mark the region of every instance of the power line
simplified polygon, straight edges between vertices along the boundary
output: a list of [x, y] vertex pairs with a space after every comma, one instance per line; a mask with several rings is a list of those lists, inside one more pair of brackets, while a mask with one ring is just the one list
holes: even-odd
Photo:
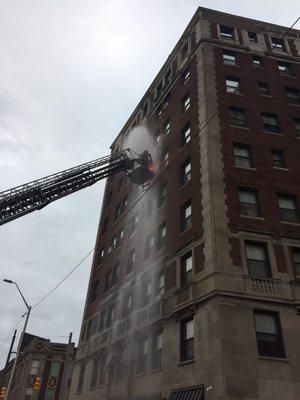
[[17, 323], [11, 331], [7, 336], [1, 343], [0, 346], [0, 351], [1, 349], [9, 338], [13, 333], [20, 323], [26, 314], [23, 314]]
[[[122, 214], [118, 220], [118, 224], [132, 211], [139, 202], [148, 192], [165, 173], [167, 170], [166, 166], [163, 171], [158, 175], [156, 177], [131, 206], [131, 207]], [[40, 305], [44, 300], [48, 297], [76, 270], [95, 249], [95, 247], [89, 251], [73, 269], [38, 302], [33, 306], [33, 309]], [[217, 110], [207, 119], [199, 129], [199, 134], [205, 129], [212, 120], [218, 115], [220, 110], [227, 105], [234, 95], [238, 88], [235, 88], [227, 100], [223, 102]], [[292, 25], [282, 34], [281, 39], [285, 37], [296, 24], [300, 20], [299, 16]], [[262, 59], [265, 59], [272, 55], [272, 52], [275, 47], [274, 45], [271, 50], [267, 51]], [[176, 161], [180, 154], [179, 152], [173, 159], [169, 162], [168, 167]], [[253, 67], [248, 74], [244, 79], [248, 79], [252, 73], [256, 70], [256, 67]], [[112, 229], [109, 229], [107, 233], [111, 233]], [[191, 141], [192, 142], [194, 138], [192, 136]]]

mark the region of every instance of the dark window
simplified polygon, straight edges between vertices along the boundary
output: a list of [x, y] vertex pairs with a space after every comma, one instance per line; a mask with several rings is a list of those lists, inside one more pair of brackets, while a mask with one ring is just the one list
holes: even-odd
[[105, 218], [103, 225], [103, 229], [102, 232], [104, 235], [107, 231], [108, 227], [108, 220], [109, 222], [108, 218], [109, 217]]
[[277, 65], [278, 65], [278, 69], [281, 74], [288, 75], [292, 75], [291, 67], [290, 64], [283, 62], [278, 62]]
[[161, 299], [161, 298], [164, 294], [165, 282], [164, 273], [163, 271], [159, 271], [161, 272], [156, 276], [155, 285], [155, 293], [156, 299]]
[[181, 207], [181, 231], [184, 231], [192, 226], [192, 207], [190, 199], [189, 201], [182, 206]]
[[287, 102], [291, 104], [300, 104], [300, 93], [298, 89], [285, 87], [285, 91]]
[[222, 25], [220, 25], [220, 34], [221, 38], [233, 40], [234, 38], [234, 28]]
[[256, 335], [257, 339], [258, 352], [260, 356], [281, 358], [285, 358], [285, 353], [282, 335], [278, 313], [265, 312], [261, 311], [254, 311], [254, 315]]
[[111, 286], [111, 281], [112, 271], [110, 270], [106, 272], [105, 277], [105, 282], [104, 286], [105, 290], [108, 290]]
[[272, 48], [275, 48], [280, 50], [284, 50], [285, 48], [284, 44], [284, 40], [280, 38], [273, 37], [271, 38], [272, 44]]
[[100, 364], [98, 368], [99, 370], [98, 383], [99, 385], [103, 385], [105, 383], [106, 379], [106, 357], [105, 355], [101, 355], [99, 363]]
[[192, 253], [191, 251], [189, 252], [180, 258], [181, 276], [181, 287], [185, 287], [192, 281], [193, 267], [193, 262]]
[[181, 51], [181, 60], [183, 60], [186, 56], [188, 52], [188, 42], [186, 42], [182, 48]]
[[119, 275], [119, 264], [115, 264], [115, 265], [112, 270], [111, 279], [111, 286], [112, 288], [115, 284], [116, 285]]
[[250, 147], [246, 145], [238, 144], [234, 144], [234, 156], [235, 164], [236, 166], [248, 168], [251, 167], [251, 160]]
[[278, 195], [278, 200], [280, 212], [280, 216], [282, 221], [293, 222], [297, 222], [299, 221], [298, 212], [296, 204], [296, 201], [294, 197], [283, 195]]
[[166, 72], [165, 77], [165, 85], [168, 84], [169, 80], [170, 82], [171, 76], [171, 69], [170, 69]]
[[165, 148], [162, 153], [161, 158], [162, 164], [163, 162], [164, 166], [167, 166], [169, 162], [169, 148]]
[[95, 258], [95, 262], [96, 266], [101, 263], [103, 259], [105, 254], [105, 250], [103, 249], [99, 249], [99, 250], [97, 249]]
[[124, 354], [124, 349], [120, 349], [120, 347], [117, 352], [116, 358], [115, 373], [115, 378], [116, 380], [120, 380], [123, 379], [125, 371]]
[[143, 107], [143, 117], [146, 117], [148, 112], [148, 103], [145, 103]]
[[152, 297], [152, 284], [151, 280], [147, 279], [143, 281], [142, 288], [143, 289], [142, 296], [142, 307], [144, 307], [149, 304]]
[[246, 126], [245, 111], [244, 109], [236, 107], [229, 107], [229, 121], [231, 125], [238, 126]]
[[137, 364], [137, 369], [138, 373], [142, 373], [143, 372], [147, 369], [148, 353], [149, 349], [148, 350], [149, 345], [149, 341], [148, 338], [141, 338], [139, 344], [139, 350]]
[[157, 86], [156, 91], [156, 98], [159, 98], [161, 96], [162, 92], [162, 83], [161, 83]]
[[99, 280], [96, 280], [93, 284], [91, 296], [91, 302], [93, 302], [97, 299], [99, 287]]
[[77, 390], [78, 392], [82, 390], [84, 381], [85, 371], [86, 364], [84, 363], [80, 363], [80, 369], [78, 382], [77, 386]]
[[236, 54], [233, 52], [227, 51], [223, 51], [223, 60], [224, 64], [231, 65], [236, 65]]
[[155, 247], [155, 236], [152, 232], [151, 234], [147, 236], [145, 246], [145, 257], [146, 259], [153, 255]]
[[113, 194], [111, 191], [108, 195], [106, 205], [106, 207], [109, 207], [110, 206], [112, 202], [112, 198]]
[[191, 180], [191, 163], [190, 159], [187, 159], [181, 166], [181, 185], [183, 185], [189, 181]]
[[160, 249], [165, 245], [166, 235], [167, 234], [166, 223], [164, 222], [159, 226], [158, 231], [158, 235], [157, 248]]
[[292, 261], [294, 269], [296, 279], [300, 279], [300, 248], [292, 248]]
[[152, 364], [153, 369], [157, 369], [161, 368], [161, 364], [162, 346], [162, 332], [157, 332], [153, 337], [153, 345]]
[[190, 72], [188, 68], [187, 68], [183, 71], [182, 76], [182, 81], [184, 85], [189, 79], [190, 77]]
[[128, 318], [130, 315], [132, 300], [132, 296], [130, 291], [128, 291], [124, 293], [123, 304], [123, 318]]
[[293, 118], [294, 122], [294, 124], [295, 130], [297, 135], [300, 136], [300, 118]]
[[98, 330], [100, 334], [106, 327], [106, 324], [107, 310], [105, 309], [101, 311], [100, 316], [99, 325]]
[[191, 101], [189, 93], [187, 94], [186, 94], [182, 100], [182, 105], [183, 111], [187, 111], [190, 107], [191, 103]]
[[90, 387], [92, 388], [96, 386], [97, 386], [99, 363], [99, 356], [96, 356], [93, 360], [93, 365], [91, 381]]
[[157, 202], [157, 206], [158, 208], [162, 206], [166, 201], [167, 199], [167, 194], [168, 192], [167, 183], [165, 182], [158, 187]]
[[180, 326], [180, 359], [181, 361], [185, 361], [190, 360], [194, 358], [194, 322], [193, 318], [189, 318], [181, 321]]
[[261, 57], [257, 56], [253, 56], [252, 61], [253, 65], [258, 66], [262, 66], [262, 61]]
[[268, 113], [262, 113], [262, 121], [263, 129], [270, 132], [280, 132], [278, 117], [276, 114]]
[[247, 261], [248, 273], [250, 276], [254, 276], [264, 278], [270, 278], [270, 273], [268, 253], [267, 249], [266, 244], [262, 243], [250, 242], [246, 242], [245, 249], [246, 247], [246, 257]]
[[270, 89], [268, 83], [264, 82], [257, 82], [258, 86], [259, 93], [265, 95], [270, 95]]
[[90, 340], [88, 339], [90, 338], [92, 334], [93, 321], [94, 320], [90, 319], [87, 324], [86, 339], [86, 340]]
[[134, 264], [135, 260], [135, 250], [134, 249], [130, 250], [130, 251], [128, 255], [127, 262], [127, 274], [129, 274], [133, 269]]
[[257, 191], [253, 189], [239, 188], [240, 213], [242, 215], [256, 217], [260, 215], [258, 203]]
[[257, 43], [258, 41], [257, 33], [253, 32], [249, 32], [248, 30], [248, 34], [249, 42], [253, 43]]
[[114, 220], [115, 221], [120, 217], [121, 213], [121, 204], [118, 204], [115, 209], [115, 213]]
[[190, 123], [187, 123], [183, 128], [181, 131], [181, 140], [182, 146], [190, 142], [191, 138], [191, 130]]
[[240, 93], [240, 79], [238, 78], [232, 77], [228, 77], [227, 75], [226, 80], [226, 89], [228, 93], [233, 93], [237, 94]]
[[273, 149], [272, 151], [272, 155], [273, 165], [275, 167], [283, 168], [285, 167], [284, 158], [284, 154], [282, 150]]
[[114, 320], [114, 305], [112, 305], [108, 308], [107, 313], [106, 324], [106, 328], [110, 328], [111, 327]]
[[171, 123], [169, 119], [165, 122], [164, 127], [164, 131], [165, 135], [168, 135], [171, 131]]

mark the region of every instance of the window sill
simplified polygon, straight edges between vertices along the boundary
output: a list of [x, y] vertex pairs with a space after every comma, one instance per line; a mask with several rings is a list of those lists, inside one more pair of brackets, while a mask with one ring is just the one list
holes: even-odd
[[261, 96], [267, 97], [270, 98], [273, 96], [270, 94], [259, 93], [261, 92], [257, 93]]
[[247, 170], [256, 171], [256, 168], [252, 167], [246, 167], [242, 166], [234, 165], [236, 169], [237, 168]]
[[229, 126], [235, 128], [246, 130], [249, 130], [250, 129], [249, 126], [235, 125], [233, 125], [229, 123]]
[[270, 135], [284, 136], [283, 133], [279, 132], [276, 132], [265, 130], [263, 128], [262, 132], [265, 133], [266, 133]]
[[300, 107], [300, 103], [293, 103], [287, 102], [288, 105], [297, 106], [295, 107]]
[[178, 366], [184, 366], [195, 362], [195, 361], [194, 357], [193, 359], [182, 361], [181, 360], [178, 364]]
[[264, 221], [265, 219], [264, 217], [254, 216], [249, 216], [241, 214], [239, 214], [239, 217], [251, 219], [253, 220]]
[[289, 168], [279, 167], [275, 167], [274, 165], [273, 169], [285, 171], [290, 171]]
[[188, 141], [188, 142], [181, 146], [183, 147], [180, 148], [180, 151], [186, 150], [185, 149], [189, 144], [190, 142], [191, 144], [191, 140]]
[[191, 226], [185, 229], [186, 230], [181, 231], [179, 236], [181, 236], [185, 234], [187, 232], [193, 227]]
[[191, 181], [191, 179], [189, 179], [189, 180], [180, 186], [179, 190], [181, 190], [187, 186]]
[[286, 362], [286, 363], [290, 362], [290, 360], [286, 358], [273, 357], [267, 356], [258, 356], [258, 359], [263, 360], [269, 361], [282, 362]]
[[281, 223], [284, 224], [288, 225], [297, 226], [299, 227], [300, 226], [300, 222], [296, 222], [286, 221], [281, 220]]

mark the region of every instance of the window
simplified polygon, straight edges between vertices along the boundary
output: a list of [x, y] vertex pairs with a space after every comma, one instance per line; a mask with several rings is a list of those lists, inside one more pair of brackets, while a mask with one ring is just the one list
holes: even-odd
[[260, 356], [281, 358], [285, 358], [285, 354], [280, 324], [279, 317], [278, 313], [257, 311], [254, 311], [254, 316], [256, 335], [257, 339], [258, 353]]
[[142, 113], [143, 117], [146, 117], [148, 112], [148, 103], [145, 103], [143, 107], [143, 112]]
[[96, 300], [98, 295], [99, 285], [99, 280], [96, 280], [93, 284], [92, 288], [91, 297], [91, 302], [97, 301]]
[[292, 75], [291, 67], [290, 64], [283, 62], [278, 62], [277, 64], [279, 72], [282, 74], [287, 75]]
[[223, 51], [223, 60], [224, 64], [231, 65], [236, 65], [236, 54], [233, 52], [227, 51]]
[[190, 72], [188, 68], [187, 68], [183, 71], [182, 76], [182, 81], [184, 85], [189, 79], [190, 77]]
[[185, 231], [186, 230], [192, 226], [192, 208], [191, 201], [186, 202], [181, 208], [181, 231]]
[[296, 134], [300, 136], [300, 118], [293, 118], [294, 122], [294, 126], [295, 128]]
[[226, 77], [226, 89], [228, 93], [236, 93], [234, 94], [240, 93], [240, 79], [233, 77]]
[[140, 339], [139, 348], [138, 360], [137, 367], [138, 373], [141, 373], [145, 371], [147, 367], [148, 355], [148, 348], [149, 342], [148, 338], [142, 338], [144, 339]]
[[279, 195], [278, 198], [279, 207], [280, 211], [280, 216], [282, 221], [293, 222], [298, 222], [299, 218], [298, 217], [298, 212], [295, 199], [294, 197], [282, 195]]
[[187, 159], [181, 166], [181, 185], [183, 185], [191, 180], [191, 163], [190, 159]]
[[245, 127], [246, 125], [245, 114], [245, 110], [241, 108], [233, 107], [229, 107], [229, 123], [234, 126], [241, 126]]
[[161, 160], [165, 167], [166, 165], [167, 167], [169, 160], [169, 148], [165, 148], [162, 153], [161, 158]]
[[90, 319], [87, 324], [86, 340], [90, 340], [88, 339], [90, 338], [92, 334], [92, 329], [93, 321], [94, 320]]
[[275, 49], [284, 50], [285, 48], [283, 39], [275, 37], [273, 37], [271, 38], [272, 46], [273, 50], [275, 47]]
[[105, 218], [103, 225], [103, 229], [102, 232], [104, 235], [107, 231], [108, 227], [108, 218]]
[[228, 39], [233, 40], [234, 38], [234, 29], [231, 27], [226, 26], [222, 25], [220, 25], [220, 37], [224, 39]]
[[77, 386], [77, 390], [78, 392], [82, 390], [84, 381], [85, 372], [86, 364], [84, 363], [80, 363], [80, 369], [78, 382]]
[[182, 320], [180, 324], [180, 354], [180, 360], [182, 361], [186, 361], [190, 360], [194, 358], [194, 323], [193, 318], [189, 318], [189, 319]]
[[258, 203], [257, 192], [256, 190], [252, 189], [239, 188], [240, 213], [242, 215], [256, 217], [260, 215]]
[[157, 299], [161, 299], [161, 298], [164, 294], [165, 281], [164, 277], [164, 273], [162, 270], [157, 276], [156, 282], [156, 286], [155, 293]]
[[300, 104], [300, 93], [298, 89], [285, 87], [286, 98], [288, 103], [293, 104]]
[[166, 72], [165, 77], [165, 85], [167, 85], [171, 78], [171, 68]]
[[250, 146], [239, 144], [234, 144], [234, 155], [235, 165], [241, 167], [249, 168], [251, 167], [251, 163]]
[[30, 375], [37, 375], [40, 362], [39, 360], [33, 360], [32, 363], [30, 373]]
[[181, 131], [182, 146], [183, 146], [190, 142], [191, 138], [191, 130], [190, 123], [187, 123], [183, 128]]
[[100, 333], [106, 328], [106, 324], [107, 310], [105, 309], [101, 311], [100, 316], [98, 331]]
[[161, 136], [159, 130], [154, 136], [154, 144], [158, 144], [160, 142]]
[[59, 374], [60, 368], [61, 363], [58, 361], [53, 361], [52, 360], [51, 365], [49, 376], [52, 377], [57, 378]]
[[185, 60], [184, 59], [186, 56], [188, 52], [188, 42], [186, 41], [181, 50], [181, 60]]
[[152, 284], [150, 280], [149, 279], [145, 279], [147, 280], [144, 280], [142, 286], [143, 290], [142, 295], [142, 306], [144, 307], [149, 304], [152, 296]]
[[45, 400], [54, 400], [54, 399], [56, 388], [47, 388], [46, 391], [45, 396]]
[[124, 349], [119, 348], [116, 357], [115, 374], [115, 378], [116, 380], [120, 380], [123, 379], [125, 371], [124, 354]]
[[268, 83], [264, 82], [257, 82], [258, 86], [258, 90], [260, 94], [266, 95], [270, 95], [270, 91]]
[[268, 253], [267, 249], [266, 244], [263, 243], [247, 242], [245, 247], [246, 249], [246, 257], [247, 261], [248, 273], [250, 276], [254, 276], [264, 278], [270, 278], [270, 273], [268, 257]]
[[122, 314], [123, 318], [128, 318], [130, 315], [131, 308], [132, 302], [132, 296], [130, 291], [128, 291], [124, 293], [123, 304], [123, 312]]
[[151, 234], [147, 236], [145, 246], [145, 258], [149, 258], [154, 253], [155, 245], [155, 236], [152, 232]]
[[190, 96], [189, 93], [186, 95], [185, 95], [182, 101], [182, 105], [183, 109], [184, 112], [188, 110], [190, 108], [191, 102]]
[[272, 155], [273, 165], [274, 167], [283, 168], [285, 167], [284, 159], [284, 155], [282, 150], [273, 149], [272, 151]]
[[167, 185], [167, 183], [165, 182], [161, 184], [158, 189], [157, 204], [158, 209], [160, 207], [166, 202], [168, 190]]
[[156, 98], [159, 98], [161, 96], [162, 92], [162, 83], [161, 83], [157, 86], [156, 91]]
[[139, 221], [139, 215], [140, 214], [136, 213], [130, 218], [129, 222], [129, 226], [128, 231], [130, 235], [137, 229]]
[[157, 248], [160, 249], [164, 246], [166, 238], [167, 231], [166, 227], [166, 223], [164, 222], [159, 226], [158, 231], [158, 235]]
[[258, 38], [257, 33], [253, 32], [249, 32], [248, 30], [248, 36], [249, 42], [253, 43], [257, 43], [258, 42]]
[[115, 286], [117, 282], [119, 274], [119, 265], [118, 263], [116, 264], [115, 265], [112, 270], [111, 279], [111, 287]]
[[193, 263], [192, 252], [190, 251], [182, 257], [181, 257], [180, 261], [181, 273], [181, 287], [186, 287], [192, 280], [193, 267]]
[[157, 369], [161, 368], [161, 364], [162, 346], [162, 332], [159, 332], [155, 334], [153, 338], [153, 352], [152, 357], [153, 369]]
[[279, 124], [278, 120], [278, 116], [276, 114], [268, 113], [262, 113], [262, 121], [263, 129], [270, 132], [280, 132]]
[[99, 385], [103, 385], [105, 383], [106, 379], [106, 355], [104, 354], [102, 355], [101, 356], [99, 362], [100, 366], [98, 366], [99, 371], [98, 382]]
[[253, 65], [258, 66], [262, 66], [262, 61], [261, 57], [255, 56], [253, 56], [252, 61]]
[[100, 379], [100, 375], [103, 369], [103, 365], [104, 361], [103, 356], [97, 353], [93, 360], [93, 365], [91, 381], [90, 387], [92, 388], [96, 386], [101, 383], [99, 377]]
[[110, 305], [112, 306], [109, 306], [107, 310], [106, 323], [106, 328], [110, 328], [112, 325], [114, 320], [114, 316], [115, 312], [114, 305]]
[[165, 122], [164, 128], [164, 132], [166, 136], [167, 135], [171, 132], [171, 123], [169, 119]]
[[296, 279], [300, 279], [300, 248], [292, 248], [291, 255], [292, 253], [292, 261], [296, 278]]
[[127, 260], [127, 274], [129, 274], [133, 269], [134, 264], [135, 260], [135, 251], [133, 248], [129, 253]]

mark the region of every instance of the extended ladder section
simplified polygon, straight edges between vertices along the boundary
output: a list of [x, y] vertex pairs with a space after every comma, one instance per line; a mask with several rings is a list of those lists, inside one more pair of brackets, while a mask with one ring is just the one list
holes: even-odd
[[129, 149], [106, 156], [48, 176], [13, 188], [0, 193], [0, 225], [4, 224], [29, 213], [42, 208], [54, 201], [84, 188], [92, 185], [98, 181], [104, 179], [121, 171], [125, 171], [134, 183], [142, 184], [145, 182], [135, 182], [136, 171], [144, 171], [144, 181], [149, 180], [154, 174], [148, 168], [148, 164], [152, 157], [146, 152], [137, 156]]

